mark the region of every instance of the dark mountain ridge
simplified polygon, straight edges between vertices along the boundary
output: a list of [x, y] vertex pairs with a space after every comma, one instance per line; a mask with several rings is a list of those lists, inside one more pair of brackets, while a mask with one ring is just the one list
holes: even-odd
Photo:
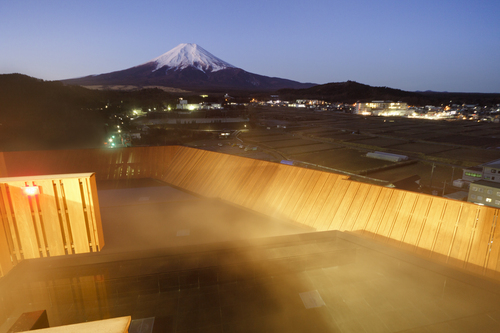
[[433, 105], [448, 104], [465, 104], [492, 105], [500, 103], [500, 94], [473, 93], [427, 92], [412, 92], [386, 87], [375, 87], [352, 81], [345, 82], [337, 82], [320, 85], [304, 89], [282, 89], [277, 92], [282, 100], [292, 100], [300, 98], [311, 99], [319, 99], [331, 102], [342, 102], [347, 103], [364, 102], [368, 102], [376, 100], [386, 100], [406, 102], [411, 105], [423, 106], [429, 104]]

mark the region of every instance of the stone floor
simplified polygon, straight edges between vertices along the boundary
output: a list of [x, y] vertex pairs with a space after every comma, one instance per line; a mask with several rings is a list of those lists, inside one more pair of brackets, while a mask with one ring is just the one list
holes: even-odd
[[[187, 205], [169, 205], [169, 210], [180, 209], [189, 216], [188, 203], [200, 203], [204, 200], [159, 184], [142, 187], [137, 183], [125, 184], [130, 191], [119, 200], [119, 193], [106, 198], [104, 192], [120, 190], [124, 185], [110, 183], [101, 185], [99, 193], [107, 240], [106, 246], [101, 253], [23, 261], [0, 282], [0, 332], [5, 332], [22, 312], [46, 309], [51, 326], [129, 315], [133, 318], [130, 332], [440, 332], [500, 332], [500, 284], [439, 265], [357, 236], [333, 231], [312, 233], [298, 227], [247, 212], [246, 222], [261, 220], [258, 228], [247, 239], [239, 229], [247, 224], [242, 222], [224, 235], [209, 234], [209, 243], [199, 234], [198, 212], [170, 228], [158, 229], [159, 237], [149, 245], [147, 239], [129, 247], [119, 237], [113, 237], [108, 233], [130, 223], [124, 212], [117, 221], [109, 217], [135, 206], [157, 207], [158, 203], [182, 202]], [[227, 208], [232, 216], [237, 208], [222, 204], [212, 212], [223, 215]], [[231, 226], [223, 225], [214, 229], [219, 231]], [[154, 187], [164, 187], [163, 191], [150, 189]], [[163, 236], [167, 243], [157, 243]], [[256, 234], [260, 227], [263, 236]], [[159, 216], [167, 213], [159, 209]]]

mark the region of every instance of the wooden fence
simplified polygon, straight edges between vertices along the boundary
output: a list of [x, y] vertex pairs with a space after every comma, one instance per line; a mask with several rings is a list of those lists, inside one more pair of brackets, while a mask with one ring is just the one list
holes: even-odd
[[175, 146], [165, 147], [138, 147], [123, 149], [92, 149], [70, 150], [37, 151], [23, 152], [0, 152], [0, 177], [11, 177], [56, 174], [94, 172], [98, 180], [111, 180], [141, 178], [159, 178], [168, 167], [179, 147]]
[[199, 195], [221, 199], [271, 216], [304, 224], [319, 230], [336, 230], [360, 233], [441, 262], [500, 280], [500, 231], [497, 227], [498, 209], [439, 197], [352, 181], [346, 176], [206, 151], [180, 147], [178, 154], [161, 180]]
[[[341, 175], [185, 147], [140, 147], [114, 150], [86, 150], [43, 152], [37, 153], [34, 165], [48, 173], [52, 170], [67, 170], [96, 171], [98, 179], [121, 179], [151, 177], [203, 196], [221, 199], [264, 214], [304, 224], [319, 230], [338, 230], [359, 233], [447, 264], [500, 280], [500, 232], [497, 227], [499, 209], [412, 192], [351, 181], [348, 177]], [[25, 152], [5, 153], [0, 159], [0, 172], [34, 172], [30, 169], [21, 171], [20, 165], [36, 155]]]
[[[49, 176], [0, 178], [0, 277], [20, 261], [26, 259], [82, 253], [99, 251], [104, 245], [104, 241], [94, 173], [80, 174], [54, 175]], [[37, 194], [27, 193], [29, 189], [35, 189]]]

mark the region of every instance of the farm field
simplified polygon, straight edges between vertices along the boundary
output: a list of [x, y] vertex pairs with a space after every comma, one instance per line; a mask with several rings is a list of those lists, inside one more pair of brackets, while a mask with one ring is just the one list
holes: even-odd
[[365, 157], [366, 152], [362, 152], [352, 149], [345, 148], [341, 149], [337, 149], [318, 153], [300, 154], [300, 161], [319, 165], [334, 169], [337, 169], [349, 172], [355, 173], [360, 171], [395, 165], [397, 163]]

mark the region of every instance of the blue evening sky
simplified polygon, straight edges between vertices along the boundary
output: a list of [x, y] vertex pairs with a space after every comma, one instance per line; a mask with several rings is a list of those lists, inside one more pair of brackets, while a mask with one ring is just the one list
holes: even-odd
[[196, 43], [223, 60], [252, 73], [320, 84], [350, 80], [375, 86], [386, 86], [410, 91], [423, 90], [471, 92], [500, 92], [500, 0], [288, 0], [229, 1], [225, 0], [141, 1], [112, 1], [0, 0], [0, 73], [21, 73], [46, 80], [65, 79], [120, 70], [144, 63], [168, 51], [181, 43]]

